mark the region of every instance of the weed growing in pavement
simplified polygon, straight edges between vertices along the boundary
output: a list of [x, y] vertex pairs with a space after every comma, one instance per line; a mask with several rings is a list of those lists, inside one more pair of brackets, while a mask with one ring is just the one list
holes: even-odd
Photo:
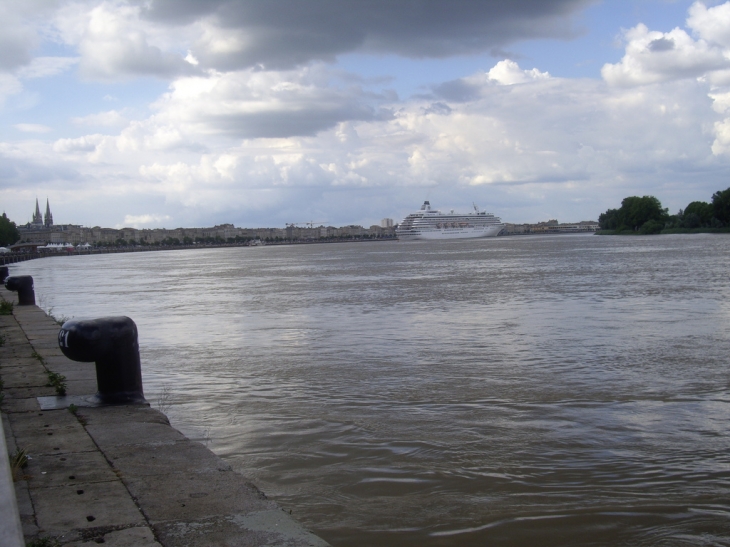
[[39, 354], [34, 350], [31, 355], [32, 357], [37, 359], [41, 364], [44, 364], [45, 362], [42, 356]]
[[50, 371], [46, 372], [49, 382], [47, 386], [55, 388], [57, 394], [61, 396], [65, 395], [67, 386], [65, 382], [66, 377], [60, 374]]
[[74, 415], [81, 424], [81, 425], [86, 426], [88, 422], [87, 423], [86, 417], [79, 413], [78, 412], [78, 406], [74, 404], [70, 404], [68, 408], [68, 411]]
[[0, 315], [12, 315], [13, 311], [13, 304], [12, 302], [8, 302], [4, 300], [0, 302]]
[[58, 317], [53, 314], [53, 307], [50, 307], [46, 313], [53, 320], [60, 326], [61, 326], [66, 322], [72, 318], [65, 316], [58, 316]]
[[23, 478], [22, 474], [22, 470], [28, 465], [28, 458], [27, 451], [20, 448], [10, 455], [10, 463], [12, 476], [15, 483]]

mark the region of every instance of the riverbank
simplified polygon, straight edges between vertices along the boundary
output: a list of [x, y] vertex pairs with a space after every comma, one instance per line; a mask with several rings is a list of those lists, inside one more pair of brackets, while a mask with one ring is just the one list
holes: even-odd
[[676, 228], [664, 229], [659, 232], [648, 234], [639, 232], [641, 231], [625, 230], [599, 230], [594, 233], [597, 235], [620, 235], [624, 236], [647, 235], [664, 235], [687, 234], [723, 234], [730, 233], [730, 227], [724, 227], [720, 228], [694, 228], [690, 229], [684, 228]]
[[267, 242], [260, 245], [248, 243], [233, 243], [190, 245], [144, 245], [113, 247], [98, 247], [82, 249], [23, 252], [8, 253], [0, 255], [0, 266], [16, 263], [39, 258], [82, 255], [95, 255], [125, 253], [202, 249], [265, 246], [308, 245], [318, 244], [357, 243], [397, 241], [397, 238], [358, 238], [356, 239], [330, 239], [306, 241], [281, 241]]
[[[54, 387], [49, 387], [49, 372], [60, 374], [68, 398], [96, 393], [95, 365], [70, 361], [59, 350], [57, 340], [59, 325], [36, 306], [18, 306], [16, 295], [0, 287], [0, 299], [15, 303], [12, 315], [0, 315], [0, 377], [3, 383], [2, 420], [9, 454], [21, 455], [14, 469], [16, 498], [25, 541], [30, 545], [88, 545], [92, 542], [124, 547], [242, 546], [247, 545], [326, 546], [326, 542], [310, 533], [246, 479], [202, 445], [188, 439], [170, 425], [166, 415], [145, 405], [68, 409]], [[22, 455], [28, 455], [24, 467]]]

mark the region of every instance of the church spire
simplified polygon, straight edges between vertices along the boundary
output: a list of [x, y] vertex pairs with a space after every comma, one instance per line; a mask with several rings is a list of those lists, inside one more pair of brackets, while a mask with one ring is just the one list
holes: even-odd
[[35, 212], [33, 216], [33, 219], [32, 224], [34, 225], [38, 225], [42, 226], [43, 224], [43, 218], [41, 214], [39, 206], [38, 200], [36, 197], [36, 205]]
[[47, 203], [45, 215], [45, 221], [44, 223], [46, 227], [50, 227], [53, 226], [53, 218], [50, 210], [49, 201], [47, 197]]

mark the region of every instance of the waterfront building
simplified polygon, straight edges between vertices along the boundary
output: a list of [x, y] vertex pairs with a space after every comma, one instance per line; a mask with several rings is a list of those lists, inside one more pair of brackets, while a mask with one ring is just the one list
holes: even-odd
[[71, 242], [69, 237], [72, 229], [80, 229], [80, 226], [66, 225], [55, 225], [50, 207], [49, 199], [47, 199], [45, 215], [41, 214], [38, 199], [36, 198], [35, 210], [32, 216], [32, 220], [26, 224], [18, 226], [21, 242], [35, 244], [62, 243]]
[[20, 234], [20, 243], [35, 245], [57, 244], [126, 245], [191, 244], [195, 242], [207, 242], [228, 243], [254, 240], [271, 241], [291, 240], [298, 241], [314, 241], [322, 239], [364, 237], [394, 237], [395, 232], [393, 226], [385, 228], [373, 224], [369, 229], [354, 225], [339, 228], [332, 226], [309, 226], [305, 227], [289, 225], [284, 229], [278, 228], [238, 228], [231, 224], [222, 224], [211, 227], [165, 229], [167, 228], [141, 229], [129, 227], [117, 228], [87, 227], [69, 224], [58, 225], [54, 223], [49, 201], [47, 198], [45, 217], [41, 212], [37, 198], [35, 210], [32, 216], [32, 221], [18, 227]]
[[553, 219], [548, 221], [534, 224], [517, 224], [505, 223], [504, 235], [519, 234], [535, 234], [558, 233], [595, 233], [599, 228], [597, 221], [583, 221], [576, 223], [559, 223], [557, 220]]

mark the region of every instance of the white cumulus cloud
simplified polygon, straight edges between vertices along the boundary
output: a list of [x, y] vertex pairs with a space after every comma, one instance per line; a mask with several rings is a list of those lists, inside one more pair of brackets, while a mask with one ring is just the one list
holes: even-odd
[[676, 28], [669, 32], [650, 31], [645, 25], [640, 24], [624, 33], [627, 42], [625, 55], [619, 63], [604, 65], [601, 72], [604, 79], [611, 85], [625, 86], [642, 85], [672, 80], [699, 77], [709, 72], [730, 68], [730, 60], [719, 46], [701, 39], [695, 40], [684, 30]]
[[88, 135], [77, 138], [65, 138], [57, 140], [53, 145], [53, 151], [61, 153], [88, 152], [94, 152], [98, 145], [103, 141], [104, 137], [98, 133], [94, 135]]
[[175, 52], [176, 40], [173, 35], [165, 34], [160, 28], [140, 20], [140, 7], [121, 0], [109, 0], [92, 5], [75, 3], [64, 6], [56, 16], [55, 25], [62, 40], [67, 44], [78, 48], [80, 54], [79, 69], [82, 75], [90, 80], [115, 81], [142, 75], [169, 77], [177, 74], [191, 72], [192, 65], [184, 60], [184, 55]]
[[511, 60], [503, 60], [496, 64], [487, 74], [489, 79], [497, 82], [503, 85], [510, 85], [523, 83], [534, 80], [542, 79], [546, 79], [550, 77], [549, 73], [545, 72], [541, 72], [535, 68], [528, 70], [522, 70], [517, 63]]
[[[641, 24], [623, 33], [626, 43], [625, 54], [619, 63], [604, 65], [601, 72], [604, 79], [609, 85], [622, 87], [649, 86], [679, 80], [694, 80], [708, 84], [697, 89], [704, 89], [712, 103], [713, 110], [720, 114], [727, 114], [730, 101], [730, 1], [709, 8], [702, 2], [696, 1], [689, 9], [686, 23], [690, 33], [678, 27], [668, 32], [653, 31]], [[730, 155], [730, 118], [710, 122], [708, 133], [715, 137], [710, 148], [715, 156]]]
[[703, 2], [696, 2], [689, 8], [689, 16], [687, 20], [687, 25], [703, 39], [709, 42], [717, 44], [725, 48], [730, 48], [730, 2], [708, 8]]

